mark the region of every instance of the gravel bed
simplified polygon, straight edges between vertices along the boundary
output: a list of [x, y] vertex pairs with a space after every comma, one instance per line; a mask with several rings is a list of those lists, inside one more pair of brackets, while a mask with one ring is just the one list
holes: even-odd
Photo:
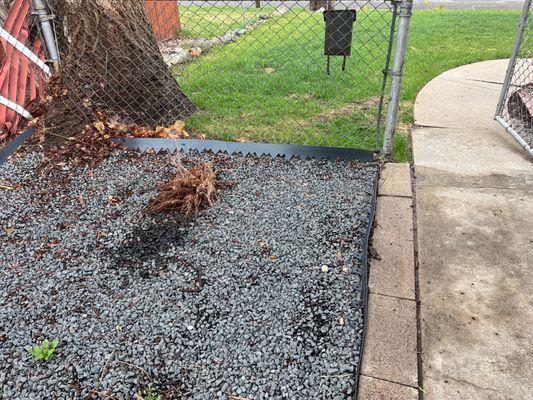
[[[188, 155], [181, 161], [186, 164], [203, 160], [213, 161], [236, 186], [223, 191], [221, 201], [191, 222], [172, 214], [151, 219], [141, 212], [155, 192], [156, 182], [167, 179], [175, 168], [175, 157], [168, 155], [136, 155], [119, 150], [93, 170], [67, 171], [54, 177], [37, 177], [35, 169], [43, 155], [30, 151], [0, 166], [0, 184], [16, 188], [0, 190], [0, 399], [133, 399], [139, 390], [149, 387], [163, 399], [352, 399], [361, 344], [362, 324], [360, 273], [364, 236], [368, 225], [377, 166], [344, 162], [290, 160], [236, 156]], [[27, 348], [45, 338], [61, 340], [50, 362], [35, 362]]]

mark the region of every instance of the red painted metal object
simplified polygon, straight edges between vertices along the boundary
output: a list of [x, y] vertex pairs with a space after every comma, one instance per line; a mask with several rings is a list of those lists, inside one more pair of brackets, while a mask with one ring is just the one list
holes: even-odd
[[181, 25], [179, 11], [179, 3], [175, 0], [145, 0], [145, 6], [146, 12], [152, 27], [155, 36], [158, 41], [162, 41], [175, 38], [178, 33], [181, 29]]
[[[4, 37], [0, 37], [0, 96], [25, 109], [28, 105], [37, 101], [45, 101], [44, 88], [47, 78], [46, 73]], [[13, 0], [1, 28], [6, 32], [44, 61], [45, 57], [43, 46], [37, 31], [33, 26], [30, 11], [30, 0]], [[9, 135], [16, 133], [23, 117], [10, 107], [0, 103], [0, 140], [4, 139]]]

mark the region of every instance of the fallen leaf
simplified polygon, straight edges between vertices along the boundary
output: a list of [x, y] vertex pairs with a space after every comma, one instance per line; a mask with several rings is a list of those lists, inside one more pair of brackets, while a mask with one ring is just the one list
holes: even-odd
[[268, 74], [273, 74], [275, 71], [275, 69], [270, 67], [266, 67], [268, 68], [264, 68], [264, 72]]
[[13, 228], [6, 228], [5, 231], [6, 235], [8, 236], [12, 235], [15, 231], [15, 229]]
[[147, 127], [141, 127], [138, 126], [134, 127], [132, 132], [135, 137], [152, 137], [155, 135], [154, 134], [153, 130]]
[[100, 134], [104, 134], [105, 132], [105, 126], [103, 122], [102, 121], [98, 121], [93, 124], [93, 125], [97, 130]]
[[169, 127], [170, 130], [181, 131], [183, 131], [185, 127], [185, 125], [184, 121], [178, 119], [178, 120], [175, 121], [174, 124]]
[[188, 133], [184, 131], [180, 132], [182, 133], [170, 133], [168, 137], [172, 139], [187, 139], [190, 137]]
[[113, 116], [108, 118], [106, 122], [108, 127], [113, 130], [117, 130], [121, 132], [125, 132], [130, 130], [132, 128], [131, 124], [128, 124], [120, 120], [118, 116]]
[[120, 199], [114, 198], [113, 196], [109, 195], [108, 196], [108, 200], [111, 204], [116, 205], [120, 203]]
[[188, 51], [191, 57], [197, 57], [201, 55], [202, 51], [200, 48], [194, 47], [195, 48], [190, 48]]
[[63, 249], [58, 249], [54, 254], [54, 256], [58, 257], [62, 256], [65, 252], [65, 250]]
[[168, 138], [170, 134], [170, 129], [162, 126], [158, 126], [157, 128], [156, 126], [155, 135], [159, 138]]

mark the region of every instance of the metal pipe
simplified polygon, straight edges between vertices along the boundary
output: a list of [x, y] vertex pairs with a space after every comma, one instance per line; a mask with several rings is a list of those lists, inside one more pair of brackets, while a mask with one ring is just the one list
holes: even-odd
[[397, 4], [393, 2], [392, 18], [389, 36], [389, 40], [385, 67], [383, 71], [383, 77], [378, 109], [377, 123], [376, 128], [376, 152], [381, 152], [381, 137], [383, 110], [384, 100], [386, 87], [388, 79], [390, 72], [390, 63], [392, 54], [392, 50], [394, 41], [394, 35], [396, 30], [397, 8]]
[[53, 16], [49, 14], [44, 0], [32, 0], [34, 9], [32, 13], [37, 16], [41, 28], [41, 32], [44, 40], [50, 61], [52, 63], [53, 69], [56, 75], [60, 75], [60, 69], [59, 56], [56, 44], [55, 37], [52, 26], [50, 22], [53, 18]]
[[496, 111], [496, 117], [502, 114], [502, 113], [509, 90], [512, 83], [512, 78], [514, 74], [514, 70], [516, 66], [516, 62], [520, 51], [524, 35], [528, 22], [532, 0], [526, 0], [524, 4], [522, 15], [516, 39], [507, 70], [504, 82], [502, 91], [499, 99]]
[[244, 6], [243, 0], [240, 1], [240, 2], [242, 18], [243, 18], [243, 28], [244, 30], [247, 26], [247, 25], [246, 10]]
[[412, 14], [413, 0], [402, 0], [399, 7], [398, 24], [398, 31], [396, 51], [392, 73], [390, 96], [390, 100], [388, 108], [384, 140], [384, 153], [388, 158], [392, 155], [393, 136], [395, 130], [402, 85], [403, 67], [404, 65], [410, 26], [410, 19]]
[[532, 158], [533, 156], [533, 150], [517, 132], [511, 127], [509, 123], [499, 116], [496, 116], [495, 119], [521, 146]]

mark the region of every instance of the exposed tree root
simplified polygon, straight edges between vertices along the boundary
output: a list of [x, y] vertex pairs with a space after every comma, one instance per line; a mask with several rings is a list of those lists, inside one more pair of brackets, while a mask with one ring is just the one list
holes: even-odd
[[202, 163], [188, 168], [178, 165], [176, 174], [172, 180], [160, 184], [159, 192], [149, 203], [144, 212], [151, 215], [171, 210], [177, 210], [187, 217], [191, 217], [197, 214], [201, 210], [207, 207], [211, 207], [214, 201], [219, 200], [219, 190], [224, 187], [231, 186], [229, 182], [223, 182], [218, 180], [219, 173], [213, 169], [212, 163]]

